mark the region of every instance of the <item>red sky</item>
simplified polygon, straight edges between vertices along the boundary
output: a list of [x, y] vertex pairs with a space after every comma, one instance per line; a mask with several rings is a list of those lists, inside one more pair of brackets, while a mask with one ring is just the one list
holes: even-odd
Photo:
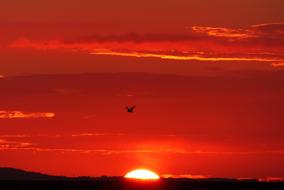
[[[215, 0], [198, 0], [116, 1], [112, 0], [102, 1], [71, 1], [64, 0], [43, 2], [32, 0], [21, 1], [11, 0], [1, 4], [0, 13], [0, 166], [7, 166], [53, 174], [74, 176], [83, 175], [122, 175], [131, 169], [143, 167], [155, 170], [160, 174], [181, 175], [193, 175], [215, 177], [248, 177], [253, 178], [284, 177], [284, 122], [283, 118], [284, 112], [284, 14], [282, 8], [284, 4], [282, 0]], [[125, 105], [137, 104], [137, 110], [132, 115], [126, 112]]]

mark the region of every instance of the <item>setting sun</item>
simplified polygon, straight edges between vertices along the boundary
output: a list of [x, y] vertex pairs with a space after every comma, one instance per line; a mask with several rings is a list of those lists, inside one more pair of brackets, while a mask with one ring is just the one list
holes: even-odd
[[143, 169], [138, 169], [131, 171], [127, 173], [124, 177], [126, 178], [133, 179], [150, 180], [156, 180], [160, 178], [157, 174], [149, 170]]

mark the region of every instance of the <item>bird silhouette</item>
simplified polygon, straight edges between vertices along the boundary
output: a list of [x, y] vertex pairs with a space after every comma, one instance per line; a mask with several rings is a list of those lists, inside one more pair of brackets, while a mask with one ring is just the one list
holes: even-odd
[[136, 105], [132, 106], [133, 107], [126, 106], [127, 112], [132, 113], [133, 113], [133, 112], [136, 107]]

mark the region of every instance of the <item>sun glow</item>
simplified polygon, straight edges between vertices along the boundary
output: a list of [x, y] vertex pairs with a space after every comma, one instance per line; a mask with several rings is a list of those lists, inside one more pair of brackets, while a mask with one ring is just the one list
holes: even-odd
[[143, 169], [138, 169], [131, 171], [127, 173], [124, 177], [127, 178], [131, 179], [148, 180], [156, 180], [160, 178], [157, 174], [149, 170]]

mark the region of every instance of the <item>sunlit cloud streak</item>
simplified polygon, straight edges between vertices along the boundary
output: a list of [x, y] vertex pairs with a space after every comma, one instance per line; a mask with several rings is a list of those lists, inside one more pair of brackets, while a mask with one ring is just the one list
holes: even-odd
[[184, 174], [178, 174], [180, 175], [172, 174], [162, 174], [162, 177], [165, 178], [182, 178], [197, 179], [202, 179], [209, 178], [209, 176], [201, 175]]
[[13, 149], [11, 150], [26, 148], [31, 147], [33, 144], [29, 142], [17, 141], [12, 141], [4, 139], [0, 139], [0, 150], [6, 150]]
[[55, 117], [55, 113], [49, 112], [30, 112], [14, 111], [10, 111], [0, 110], [0, 119], [15, 119], [19, 118], [20, 119], [37, 118], [51, 118]]
[[253, 40], [258, 38], [261, 39], [269, 38], [274, 39], [272, 38], [277, 38], [281, 39], [283, 37], [284, 33], [284, 24], [282, 23], [266, 23], [264, 24], [253, 25], [247, 28], [232, 28], [218, 27], [198, 26], [194, 26], [193, 25], [192, 30], [198, 33], [205, 34], [209, 36], [218, 37], [230, 38], [235, 40], [238, 39], [249, 39]]
[[284, 179], [283, 177], [267, 177], [265, 178], [260, 178], [259, 181], [266, 182], [277, 182], [282, 181], [283, 183]]
[[[59, 147], [61, 146], [52, 147], [46, 146], [41, 146], [38, 142], [34, 142], [34, 138], [73, 138], [81, 137], [82, 138], [86, 138], [100, 136], [108, 136], [119, 135], [121, 134], [94, 133], [79, 133], [75, 134], [36, 134], [32, 135], [26, 134], [12, 134], [8, 135], [6, 134], [0, 135], [0, 151], [25, 151], [48, 152], [70, 153], [91, 154], [111, 155], [122, 154], [171, 154], [194, 155], [220, 155], [224, 156], [239, 155], [248, 155], [271, 154], [284, 154], [284, 151], [281, 144], [277, 145], [275, 149], [245, 150], [222, 150], [213, 147], [208, 150], [204, 149], [194, 148], [192, 146], [188, 147], [187, 146], [181, 147], [174, 146], [166, 147], [162, 147], [158, 145], [154, 147], [142, 148], [107, 148], [103, 147], [91, 149], [87, 148]], [[262, 143], [258, 145], [263, 146]], [[120, 135], [126, 135], [125, 133]], [[265, 144], [266, 147], [269, 146]]]
[[280, 62], [282, 63], [273, 63], [272, 66], [275, 67], [284, 67], [284, 62]]
[[[265, 62], [275, 62], [284, 61], [284, 59], [265, 58], [249, 57], [211, 57], [191, 56], [174, 55], [158, 54], [151, 53], [131, 52], [117, 52], [109, 50], [102, 50], [104, 51], [98, 50], [96, 50], [93, 52], [89, 54], [99, 55], [103, 55], [122, 56], [132, 57], [157, 58], [165, 59], [180, 60], [188, 60], [207, 61], [215, 61], [213, 62], [222, 61], [246, 61]], [[277, 65], [278, 64], [273, 64], [273, 66]]]
[[165, 149], [156, 149], [158, 148], [152, 149], [103, 149], [105, 148], [99, 149], [92, 149], [60, 148], [38, 147], [33, 145], [32, 143], [26, 142], [7, 141], [2, 139], [0, 139], [0, 151], [26, 151], [49, 152], [58, 152], [63, 153], [65, 152], [87, 154], [99, 154], [103, 155], [126, 154], [161, 154], [168, 153], [173, 154], [196, 155], [252, 155], [257, 154], [255, 155], [262, 154], [284, 154], [284, 150], [261, 151], [206, 151], [196, 150], [192, 151], [184, 149], [175, 148]]
[[121, 136], [125, 134], [121, 133], [117, 133], [113, 134], [109, 133], [80, 133], [78, 134], [72, 134], [71, 137], [85, 137], [100, 136]]
[[[91, 137], [110, 136], [127, 136], [127, 134], [123, 133], [97, 133], [89, 132], [87, 133], [83, 133], [65, 134], [31, 134], [33, 135], [27, 134], [6, 134], [0, 135], [0, 138], [26, 138], [41, 137], [52, 138], [69, 137], [73, 138], [80, 137]], [[175, 137], [178, 135], [168, 134], [158, 134], [160, 135], [153, 134], [155, 135], [149, 134], [131, 134], [131, 136], [150, 136], [169, 137]], [[128, 135], [130, 135], [129, 133]]]
[[117, 56], [144, 58], [157, 58], [173, 60], [190, 61], [195, 60], [209, 62], [230, 62], [234, 61], [251, 62], [262, 62], [271, 63], [271, 67], [280, 67], [284, 61], [284, 23], [271, 23], [267, 24], [252, 25], [246, 28], [231, 28], [203, 26], [193, 26], [187, 33], [181, 34], [139, 34], [135, 33], [122, 35], [95, 35], [76, 37], [73, 39], [57, 39], [35, 40], [27, 38], [18, 39], [9, 45], [10, 48], [28, 48], [43, 51], [51, 50], [70, 51], [80, 51], [94, 55]]
[[59, 152], [63, 153], [66, 152], [70, 152], [86, 154], [93, 153], [105, 155], [120, 154], [124, 154], [131, 153], [129, 154], [136, 153], [166, 153], [183, 154], [184, 152], [183, 150], [177, 149], [163, 149], [159, 150], [155, 149], [136, 149], [138, 150], [127, 149], [121, 150], [123, 149], [83, 149], [63, 148], [52, 148], [40, 147], [30, 146], [34, 144], [22, 142], [17, 142], [16, 146], [12, 146], [8, 145], [13, 141], [7, 141], [3, 140], [2, 144], [0, 144], [0, 151], [17, 151], [21, 150], [22, 151], [27, 151], [48, 152]]
[[0, 138], [26, 138], [33, 137], [31, 135], [21, 134], [11, 134], [13, 135], [6, 134], [8, 135], [0, 135]]
[[233, 29], [221, 27], [214, 27], [198, 26], [194, 26], [193, 25], [192, 30], [198, 33], [207, 34], [205, 35], [218, 37], [233, 38], [243, 39], [246, 38], [256, 37], [253, 32], [247, 29]]

